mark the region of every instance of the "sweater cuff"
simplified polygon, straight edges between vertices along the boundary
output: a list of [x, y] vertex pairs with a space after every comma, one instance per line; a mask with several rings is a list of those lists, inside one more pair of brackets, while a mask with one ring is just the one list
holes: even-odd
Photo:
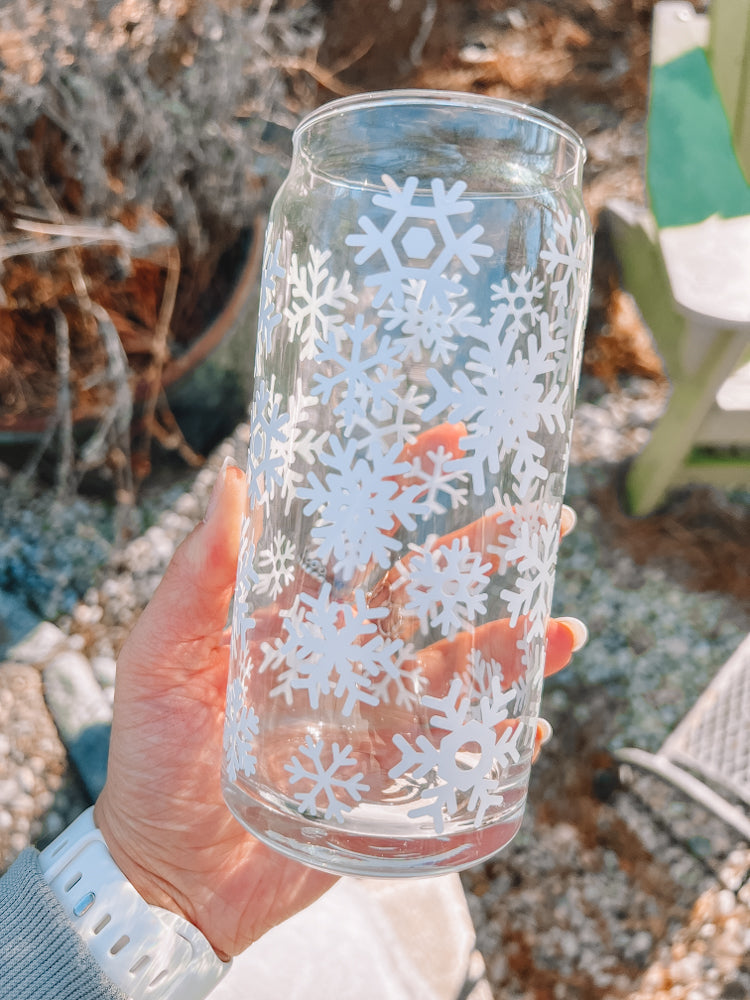
[[106, 977], [67, 917], [60, 903], [45, 880], [40, 868], [38, 852], [31, 847], [23, 851], [0, 881], [0, 1000], [37, 1000], [51, 996], [58, 1000], [127, 1000], [126, 995]]

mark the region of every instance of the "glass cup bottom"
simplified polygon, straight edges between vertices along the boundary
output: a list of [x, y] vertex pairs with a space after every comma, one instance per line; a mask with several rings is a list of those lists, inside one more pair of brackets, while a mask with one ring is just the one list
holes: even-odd
[[237, 820], [257, 839], [291, 859], [332, 874], [387, 878], [422, 877], [460, 871], [486, 860], [510, 844], [520, 828], [525, 810], [527, 782], [517, 782], [510, 807], [497, 822], [476, 829], [472, 826], [454, 824], [442, 834], [430, 833], [419, 836], [411, 832], [384, 829], [377, 832], [363, 824], [361, 830], [353, 829], [349, 823], [345, 829], [301, 814], [292, 807], [287, 808], [233, 782], [224, 775], [222, 785], [226, 804]]

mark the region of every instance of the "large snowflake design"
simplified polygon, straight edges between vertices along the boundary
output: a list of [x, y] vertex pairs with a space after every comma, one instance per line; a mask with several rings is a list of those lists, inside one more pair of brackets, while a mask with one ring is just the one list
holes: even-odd
[[588, 259], [588, 248], [589, 244], [586, 223], [582, 215], [574, 216], [561, 208], [555, 216], [553, 223], [554, 236], [547, 239], [545, 249], [541, 251], [540, 256], [551, 279], [551, 288], [557, 309], [573, 312], [583, 292], [587, 287]]
[[449, 363], [457, 350], [461, 340], [478, 320], [474, 313], [474, 307], [471, 302], [460, 306], [457, 301], [462, 292], [446, 293], [449, 303], [449, 309], [444, 308], [435, 298], [423, 305], [424, 281], [410, 280], [404, 290], [404, 301], [402, 305], [380, 310], [378, 315], [388, 321], [385, 325], [386, 330], [400, 330], [396, 343], [403, 361], [413, 360], [420, 363], [425, 355], [432, 362]]
[[276, 531], [268, 548], [259, 550], [257, 558], [257, 580], [255, 586], [256, 591], [261, 594], [267, 594], [272, 600], [276, 599], [279, 595], [294, 579], [296, 567], [296, 545], [280, 531]]
[[465, 368], [456, 370], [450, 385], [436, 368], [428, 370], [427, 375], [435, 390], [435, 399], [423, 412], [426, 421], [447, 410], [452, 423], [464, 422], [469, 433], [458, 442], [466, 454], [445, 467], [468, 470], [472, 478], [474, 494], [482, 496], [487, 488], [487, 473], [496, 478], [507, 455], [511, 457], [511, 471], [516, 480], [518, 496], [525, 496], [535, 482], [547, 479], [549, 471], [544, 464], [545, 446], [535, 437], [542, 426], [550, 433], [557, 427], [563, 432], [567, 427], [568, 389], [548, 382], [558, 362], [557, 353], [564, 348], [564, 341], [556, 337], [544, 313], [535, 332], [522, 339], [506, 328], [511, 312], [506, 305], [500, 304], [487, 325], [473, 327], [471, 337], [476, 343], [470, 349]]
[[278, 488], [284, 484], [284, 448], [288, 444], [287, 435], [288, 413], [281, 413], [282, 394], [275, 392], [275, 375], [269, 381], [262, 377], [256, 384], [251, 415], [251, 429], [248, 453], [248, 490], [252, 505], [263, 503], [267, 506]]
[[339, 418], [339, 426], [348, 429], [356, 418], [369, 419], [371, 413], [385, 404], [398, 404], [398, 387], [404, 376], [395, 374], [398, 353], [389, 336], [377, 337], [374, 350], [368, 350], [366, 343], [376, 332], [375, 325], [366, 325], [362, 315], [357, 315], [353, 324], [342, 324], [340, 337], [330, 332], [328, 339], [318, 341], [318, 351], [316, 362], [320, 370], [316, 371], [313, 377], [312, 393], [328, 405], [337, 389], [341, 397], [332, 410]]
[[419, 485], [400, 486], [397, 478], [411, 471], [410, 463], [398, 461], [398, 446], [394, 447], [384, 454], [371, 453], [369, 461], [358, 453], [358, 442], [350, 438], [344, 447], [337, 438], [330, 438], [328, 445], [331, 451], [322, 453], [321, 460], [330, 470], [321, 481], [313, 471], [308, 474], [309, 485], [298, 489], [298, 496], [307, 502], [303, 513], [317, 517], [310, 536], [317, 542], [316, 557], [325, 564], [333, 557], [335, 573], [348, 580], [373, 560], [385, 570], [389, 566], [391, 553], [399, 551], [403, 544], [393, 536], [394, 529], [401, 524], [408, 530], [414, 529], [419, 509], [415, 498]]
[[507, 603], [511, 627], [515, 627], [523, 615], [530, 640], [545, 637], [551, 605], [560, 530], [558, 513], [555, 505], [531, 499], [513, 506], [506, 496], [496, 517], [499, 531], [496, 543], [488, 545], [488, 552], [499, 556], [498, 572], [511, 579], [510, 568], [516, 573], [513, 587], [502, 589], [501, 596]]
[[419, 796], [424, 804], [408, 812], [413, 817], [430, 816], [437, 834], [443, 833], [445, 819], [455, 817], [457, 813], [472, 815], [475, 828], [480, 826], [488, 809], [501, 806], [504, 800], [497, 788], [499, 776], [520, 759], [519, 740], [523, 726], [506, 723], [515, 692], [502, 690], [499, 678], [492, 679], [491, 692], [481, 698], [478, 716], [471, 710], [471, 697], [465, 693], [462, 680], [455, 678], [445, 698], [423, 697], [423, 706], [436, 712], [430, 719], [432, 729], [446, 733], [436, 745], [425, 735], [418, 736], [414, 746], [401, 734], [393, 736], [393, 743], [402, 756], [389, 772], [391, 778], [399, 778], [408, 772], [415, 780], [428, 779]]
[[427, 634], [431, 628], [437, 628], [446, 637], [454, 636], [460, 629], [471, 627], [479, 615], [486, 611], [487, 593], [491, 563], [482, 563], [483, 553], [473, 551], [465, 537], [455, 537], [449, 545], [410, 545], [411, 553], [406, 559], [396, 564], [399, 574], [394, 590], [404, 586], [407, 597], [404, 607], [404, 613], [418, 618], [422, 634]]
[[285, 271], [280, 262], [281, 240], [277, 239], [273, 247], [267, 239], [265, 250], [259, 298], [258, 340], [266, 352], [271, 352], [273, 332], [282, 321], [282, 315], [275, 307], [277, 299], [276, 288], [276, 280], [285, 277]]
[[291, 295], [291, 303], [285, 310], [289, 342], [300, 343], [300, 360], [311, 360], [315, 357], [318, 340], [326, 341], [331, 336], [335, 336], [335, 330], [343, 320], [347, 303], [355, 303], [357, 299], [353, 292], [348, 271], [340, 279], [333, 276], [326, 265], [331, 256], [331, 251], [322, 251], [311, 245], [307, 262], [302, 263], [297, 254], [292, 254], [289, 272]]
[[389, 175], [382, 175], [386, 193], [374, 194], [372, 217], [363, 214], [358, 220], [361, 232], [347, 236], [346, 244], [359, 249], [355, 259], [358, 266], [381, 256], [386, 269], [365, 277], [365, 284], [376, 289], [373, 304], [377, 309], [390, 299], [395, 307], [403, 307], [405, 285], [413, 280], [422, 282], [420, 304], [426, 308], [434, 299], [445, 312], [450, 312], [450, 295], [464, 289], [445, 273], [455, 259], [470, 274], [475, 275], [480, 269], [476, 259], [492, 256], [492, 247], [478, 241], [484, 231], [482, 225], [474, 224], [460, 232], [461, 217], [471, 216], [474, 206], [470, 200], [462, 199], [467, 184], [457, 180], [447, 191], [443, 181], [437, 177], [430, 182], [431, 196], [425, 193], [417, 176], [407, 178], [402, 189]]
[[340, 710], [344, 716], [349, 716], [358, 704], [377, 705], [379, 698], [373, 691], [373, 679], [380, 678], [385, 673], [393, 677], [404, 642], [385, 637], [379, 630], [377, 621], [387, 616], [388, 608], [369, 608], [364, 590], [356, 589], [352, 603], [331, 600], [331, 584], [325, 583], [317, 596], [301, 593], [292, 613], [284, 617], [283, 628], [285, 635], [263, 646], [264, 658], [260, 671], [270, 668], [280, 674], [276, 694], [283, 694], [289, 701], [294, 691], [306, 690], [311, 708], [318, 709], [321, 697], [331, 694], [344, 700]]
[[[352, 811], [353, 805], [338, 797], [342, 794], [355, 803], [361, 801], [362, 793], [369, 790], [369, 786], [362, 781], [363, 774], [360, 770], [352, 774], [351, 769], [358, 766], [350, 744], [342, 748], [335, 741], [328, 752], [324, 740], [316, 740], [309, 734], [298, 750], [304, 761], [295, 754], [285, 768], [290, 774], [289, 785], [294, 785], [298, 782], [311, 782], [309, 790], [294, 793], [300, 813], [315, 816], [322, 815], [325, 820], [335, 819], [339, 823], [344, 823], [344, 813]], [[321, 795], [325, 801], [319, 807], [318, 800]], [[350, 771], [346, 776], [342, 776], [342, 771]]]
[[254, 774], [257, 762], [256, 756], [252, 753], [254, 741], [259, 732], [259, 720], [256, 714], [245, 702], [244, 686], [240, 678], [235, 678], [228, 687], [223, 742], [226, 769], [230, 780], [235, 781], [240, 771], [247, 776]]

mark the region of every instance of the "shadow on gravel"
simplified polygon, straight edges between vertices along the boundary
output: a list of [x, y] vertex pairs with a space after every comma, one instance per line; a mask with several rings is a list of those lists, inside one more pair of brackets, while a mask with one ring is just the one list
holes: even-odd
[[626, 552], [639, 565], [656, 564], [683, 586], [696, 591], [724, 593], [737, 599], [750, 612], [750, 503], [731, 500], [726, 494], [704, 486], [689, 487], [674, 493], [664, 507], [645, 517], [636, 518], [626, 514], [623, 505], [622, 482], [626, 469], [620, 468], [609, 484], [593, 492], [591, 499], [600, 511], [608, 542]]

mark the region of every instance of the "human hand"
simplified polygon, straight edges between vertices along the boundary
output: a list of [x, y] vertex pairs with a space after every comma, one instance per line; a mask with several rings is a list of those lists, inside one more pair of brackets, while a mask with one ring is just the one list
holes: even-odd
[[[219, 782], [229, 648], [225, 623], [235, 580], [241, 521], [246, 499], [243, 472], [231, 466], [222, 469], [206, 518], [179, 548], [161, 584], [124, 647], [119, 664], [107, 783], [97, 803], [95, 817], [114, 859], [145, 900], [181, 914], [200, 929], [222, 957], [236, 955], [265, 932], [315, 900], [335, 881], [333, 877], [288, 859], [258, 842], [233, 818], [224, 803]], [[565, 619], [549, 623], [546, 673], [554, 673], [566, 664], [581, 638], [575, 626]], [[548, 733], [543, 722], [537, 729], [537, 750]]]
[[336, 881], [332, 877], [287, 859], [256, 841], [232, 816], [223, 801], [219, 778], [229, 653], [226, 622], [235, 579], [241, 520], [247, 498], [243, 472], [237, 467], [225, 466], [219, 475], [206, 517], [179, 547], [161, 583], [124, 646], [119, 658], [107, 782], [95, 806], [95, 820], [116, 863], [147, 902], [179, 913], [200, 929], [223, 959], [239, 953], [269, 929], [312, 902]]

